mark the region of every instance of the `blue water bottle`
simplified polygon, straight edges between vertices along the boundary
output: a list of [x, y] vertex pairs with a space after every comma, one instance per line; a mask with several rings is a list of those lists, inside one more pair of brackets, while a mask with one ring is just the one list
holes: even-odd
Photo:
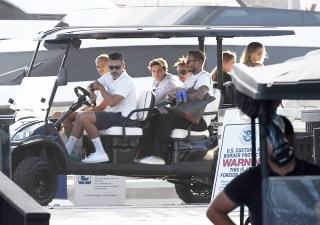
[[180, 91], [178, 89], [176, 92], [176, 98], [178, 103], [181, 103], [182, 101], [182, 96]]
[[186, 90], [187, 89], [183, 88], [181, 90], [182, 101], [185, 102], [187, 102], [187, 95]]

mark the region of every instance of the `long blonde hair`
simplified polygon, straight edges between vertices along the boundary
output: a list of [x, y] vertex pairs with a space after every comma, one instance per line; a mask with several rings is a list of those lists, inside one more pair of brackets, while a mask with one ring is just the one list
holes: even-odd
[[253, 61], [253, 54], [259, 49], [263, 49], [263, 53], [262, 58], [260, 62], [262, 65], [263, 63], [265, 58], [269, 57], [268, 56], [264, 45], [258, 42], [251, 42], [244, 50], [242, 54], [240, 59], [240, 63], [242, 63], [248, 66], [251, 66], [255, 64], [256, 62]]

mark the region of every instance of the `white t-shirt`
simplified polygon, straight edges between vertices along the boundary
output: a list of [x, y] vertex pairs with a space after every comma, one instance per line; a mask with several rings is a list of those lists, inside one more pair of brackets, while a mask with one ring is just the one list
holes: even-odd
[[168, 73], [167, 73], [163, 80], [159, 83], [157, 81], [153, 81], [153, 89], [155, 92], [155, 104], [160, 112], [163, 113], [167, 113], [166, 109], [165, 111], [166, 99], [166, 94], [170, 93], [174, 93], [176, 88], [178, 87], [177, 81], [172, 74]]
[[[104, 99], [100, 91], [98, 90], [94, 91], [94, 92], [96, 95], [96, 105], [100, 105]], [[106, 106], [103, 111], [110, 111], [109, 106]]]
[[191, 88], [193, 85], [195, 81], [194, 80], [194, 76], [192, 75], [190, 76], [183, 82], [181, 86], [186, 89]]
[[[107, 92], [112, 95], [120, 95], [124, 97], [124, 99], [116, 105], [112, 107], [108, 107], [108, 111], [113, 112], [121, 112], [122, 116], [126, 117], [131, 111], [136, 109], [136, 95], [134, 82], [132, 77], [127, 74], [126, 71], [122, 71], [124, 72], [115, 80], [113, 80], [112, 75], [109, 73], [99, 78], [98, 80], [102, 85], [106, 87]], [[136, 114], [133, 114], [131, 118], [129, 119], [136, 119]]]
[[[213, 85], [210, 74], [206, 71], [202, 70], [202, 71], [195, 75], [191, 76], [184, 82], [183, 87], [183, 88], [188, 89], [193, 87], [196, 91], [199, 87], [203, 86], [207, 86], [209, 89], [208, 93], [212, 96], [213, 96]], [[205, 112], [212, 112], [213, 110], [213, 102], [212, 102], [208, 104], [205, 109]], [[207, 124], [208, 125], [210, 124], [212, 116], [210, 115], [208, 116], [203, 116], [203, 118]]]

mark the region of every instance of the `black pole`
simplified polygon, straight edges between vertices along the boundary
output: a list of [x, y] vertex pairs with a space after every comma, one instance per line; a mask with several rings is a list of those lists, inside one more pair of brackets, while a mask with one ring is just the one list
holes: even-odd
[[[62, 60], [59, 71], [63, 68], [65, 67], [67, 57], [71, 46], [72, 40], [69, 41], [71, 42], [69, 42], [65, 51], [65, 53]], [[57, 83], [56, 83], [51, 95], [51, 99], [49, 101], [49, 106], [47, 110], [46, 117], [47, 119], [49, 114], [55, 95], [56, 95], [57, 87], [58, 89]], [[58, 73], [57, 75], [59, 75]], [[46, 121], [47, 123], [47, 120]]]
[[261, 170], [262, 178], [261, 191], [262, 197], [261, 195], [262, 203], [261, 201], [262, 207], [262, 214], [263, 224], [265, 223], [266, 219], [266, 215], [265, 211], [267, 210], [265, 204], [268, 185], [268, 175], [269, 171], [267, 161], [267, 122], [268, 116], [267, 112], [268, 107], [266, 103], [264, 102], [261, 104], [262, 108], [260, 109], [259, 120], [260, 140], [260, 156]]
[[256, 166], [256, 133], [255, 122], [255, 118], [253, 117], [251, 117], [251, 133], [252, 137], [251, 141], [252, 143], [251, 142], [252, 148], [252, 159], [251, 166], [254, 167]]
[[[251, 138], [252, 154], [251, 159], [252, 157], [251, 166], [254, 167], [256, 166], [256, 134], [255, 121], [255, 117], [251, 117]], [[244, 223], [244, 207], [242, 204], [240, 207], [240, 225], [243, 225]]]
[[33, 68], [34, 63], [38, 52], [39, 50], [39, 48], [41, 41], [38, 41], [38, 43], [32, 59], [31, 63], [29, 67], [28, 73], [27, 73], [26, 77], [29, 77]]
[[218, 89], [222, 90], [223, 81], [223, 67], [222, 50], [222, 42], [223, 38], [221, 37], [216, 37], [217, 43], [217, 72], [218, 70], [217, 79]]
[[205, 52], [205, 48], [204, 43], [205, 38], [203, 37], [198, 37], [198, 43], [199, 49], [200, 51]]

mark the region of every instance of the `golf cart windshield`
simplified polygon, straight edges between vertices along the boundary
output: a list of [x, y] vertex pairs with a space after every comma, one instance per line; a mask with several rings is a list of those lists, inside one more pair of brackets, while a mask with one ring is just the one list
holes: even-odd
[[13, 102], [10, 107], [12, 109], [16, 111], [21, 114], [27, 114], [31, 112], [33, 116], [35, 112], [41, 114], [38, 116], [44, 119], [46, 112], [49, 108], [49, 102], [52, 96], [53, 90], [58, 76], [46, 76], [44, 77], [27, 77], [23, 78], [21, 85], [18, 92], [13, 100]]

